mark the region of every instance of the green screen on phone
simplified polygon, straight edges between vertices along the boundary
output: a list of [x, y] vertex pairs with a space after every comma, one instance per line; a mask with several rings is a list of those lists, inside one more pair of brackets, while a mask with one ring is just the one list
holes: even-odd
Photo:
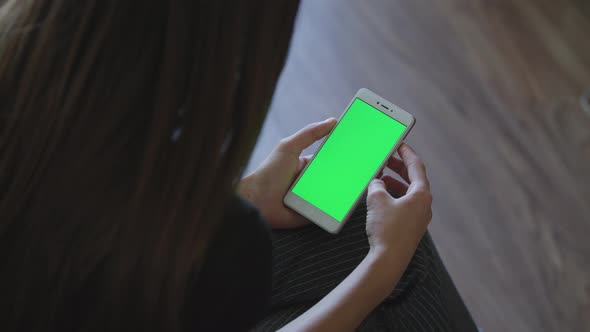
[[292, 190], [293, 193], [340, 222], [343, 220], [389, 153], [401, 138], [405, 130], [406, 126], [386, 115], [377, 109], [360, 99], [356, 98], [295, 185]]

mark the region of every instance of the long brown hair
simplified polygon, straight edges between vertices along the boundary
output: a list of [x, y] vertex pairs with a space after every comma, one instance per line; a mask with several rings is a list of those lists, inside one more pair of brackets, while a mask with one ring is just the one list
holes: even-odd
[[[286, 54], [298, 1], [273, 0], [209, 1], [200, 0], [138, 1], [104, 0], [6, 0], [0, 11], [0, 331], [66, 329], [68, 319], [78, 322], [82, 330], [179, 330], [180, 314], [190, 276], [198, 272], [210, 239], [220, 221], [223, 208], [242, 171], [256, 139]], [[71, 303], [87, 308], [85, 317], [68, 317]], [[89, 285], [95, 285], [92, 302], [76, 296]]]

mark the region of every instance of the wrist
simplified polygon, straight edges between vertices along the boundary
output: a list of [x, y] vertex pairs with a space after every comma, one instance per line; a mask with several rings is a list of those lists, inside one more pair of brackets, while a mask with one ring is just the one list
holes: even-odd
[[371, 263], [372, 267], [374, 265], [376, 268], [381, 269], [395, 261], [395, 257], [390, 252], [390, 251], [383, 248], [371, 248], [368, 253], [366, 257]]
[[393, 285], [399, 280], [410, 262], [415, 252], [417, 245], [414, 241], [399, 241], [394, 244], [387, 246], [371, 246], [367, 258], [372, 262], [371, 265], [374, 266], [376, 273], [382, 273], [383, 277], [394, 282]]
[[417, 247], [424, 234], [417, 234], [413, 233], [407, 233], [394, 239], [378, 241], [374, 239], [369, 238], [370, 248], [370, 254], [377, 257], [381, 260], [388, 261], [391, 263], [409, 261], [414, 254]]
[[365, 258], [369, 267], [371, 273], [379, 276], [378, 280], [380, 280], [381, 284], [380, 286], [383, 290], [387, 294], [393, 290], [404, 269], [400, 269], [399, 262], [396, 262], [392, 255], [371, 249]]
[[400, 243], [396, 242], [395, 244], [391, 244], [387, 243], [386, 244], [380, 243], [370, 243], [370, 249], [368, 255], [370, 255], [374, 260], [387, 262], [388, 261], [390, 262], [399, 259], [399, 252], [399, 247]]

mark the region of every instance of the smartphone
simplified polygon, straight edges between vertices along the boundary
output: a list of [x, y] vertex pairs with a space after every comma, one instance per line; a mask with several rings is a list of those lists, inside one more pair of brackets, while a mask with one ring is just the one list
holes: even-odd
[[407, 112], [369, 90], [363, 88], [358, 91], [337, 123], [308, 164], [303, 170], [283, 199], [285, 205], [334, 235], [339, 232], [363, 196], [371, 180], [379, 174], [392, 154], [396, 151], [415, 123], [415, 118]]

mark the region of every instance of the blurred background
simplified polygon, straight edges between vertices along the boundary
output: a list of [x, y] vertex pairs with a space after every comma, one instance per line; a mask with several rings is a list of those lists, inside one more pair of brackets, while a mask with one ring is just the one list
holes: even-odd
[[426, 161], [434, 195], [434, 218], [430, 230], [449, 271], [478, 325], [486, 331], [590, 331], [590, 114], [584, 111], [582, 96], [590, 87], [590, 0], [440, 0], [434, 1], [366, 0], [303, 0], [301, 6], [289, 57], [264, 128], [249, 167], [254, 169], [279, 140], [311, 122], [340, 115], [357, 90], [365, 86], [415, 115], [418, 122], [407, 140]]

